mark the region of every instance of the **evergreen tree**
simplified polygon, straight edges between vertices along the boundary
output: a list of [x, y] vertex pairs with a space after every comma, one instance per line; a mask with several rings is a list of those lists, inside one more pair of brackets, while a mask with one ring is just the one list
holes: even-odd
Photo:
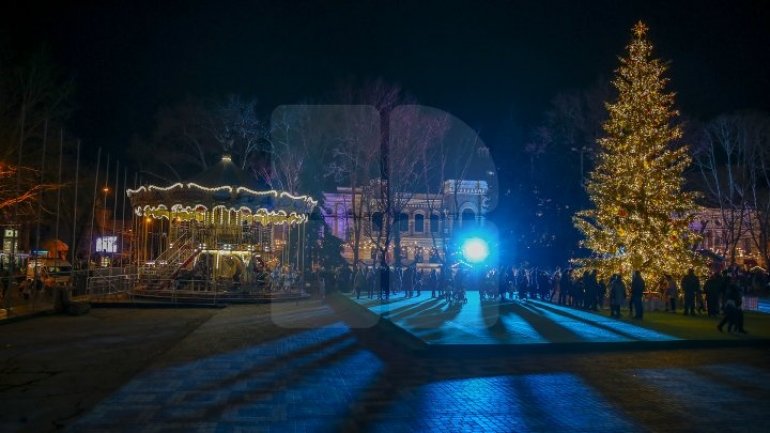
[[683, 172], [691, 162], [687, 146], [678, 143], [683, 131], [673, 122], [679, 113], [673, 108], [674, 94], [665, 90], [668, 79], [663, 76], [668, 66], [660, 60], [652, 58], [652, 45], [646, 37], [647, 27], [640, 21], [633, 29], [633, 38], [627, 48], [627, 57], [620, 57], [620, 65], [613, 83], [618, 92], [617, 101], [606, 104], [610, 116], [603, 126], [605, 136], [599, 139], [600, 150], [596, 167], [590, 175], [586, 188], [595, 208], [578, 212], [574, 219], [576, 226], [584, 236], [583, 246], [592, 251], [592, 257], [578, 261], [579, 267], [596, 268], [603, 277], [619, 271], [628, 276], [631, 270], [641, 270], [648, 281], [656, 281], [664, 275], [681, 276], [691, 267], [699, 268], [699, 255], [692, 249], [698, 238], [689, 228], [695, 208], [694, 193], [683, 191]]

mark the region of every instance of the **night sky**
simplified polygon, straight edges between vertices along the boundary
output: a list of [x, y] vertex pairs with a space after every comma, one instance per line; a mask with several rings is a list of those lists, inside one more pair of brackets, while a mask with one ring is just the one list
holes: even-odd
[[518, 145], [558, 92], [587, 88], [600, 77], [610, 78], [635, 21], [643, 18], [651, 27], [650, 35], [660, 57], [671, 60], [671, 89], [678, 91], [678, 104], [684, 113], [705, 119], [716, 114], [742, 109], [770, 109], [770, 7], [766, 1], [683, 2], [621, 1], [504, 2], [500, 1], [341, 1], [211, 2], [166, 0], [150, 2], [54, 2], [28, 1], [1, 14], [0, 49], [11, 57], [47, 45], [63, 74], [75, 78], [77, 108], [70, 121], [70, 133], [83, 139], [87, 147], [102, 146], [117, 152], [129, 142], [131, 135], [149, 136], [157, 109], [188, 97], [221, 97], [233, 93], [257, 98], [265, 114], [278, 104], [317, 100], [327, 101], [340, 81], [379, 77], [400, 84], [422, 103], [450, 111], [480, 131], [482, 137], [500, 159], [508, 146]]

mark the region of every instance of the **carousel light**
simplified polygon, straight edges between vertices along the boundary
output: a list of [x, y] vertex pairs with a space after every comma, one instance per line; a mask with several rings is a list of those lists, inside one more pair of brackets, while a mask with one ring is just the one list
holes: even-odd
[[208, 192], [229, 191], [231, 194], [233, 189], [231, 186], [223, 186], [210, 188], [191, 182], [187, 184], [188, 189], [189, 188], [195, 188]]

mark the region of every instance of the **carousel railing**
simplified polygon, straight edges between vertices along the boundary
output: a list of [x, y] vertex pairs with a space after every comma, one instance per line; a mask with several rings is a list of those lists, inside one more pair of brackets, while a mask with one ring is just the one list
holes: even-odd
[[190, 231], [185, 231], [172, 242], [170, 247], [161, 253], [154, 261], [157, 263], [173, 263], [177, 261], [180, 254], [182, 254], [185, 248], [191, 245], [192, 237]]

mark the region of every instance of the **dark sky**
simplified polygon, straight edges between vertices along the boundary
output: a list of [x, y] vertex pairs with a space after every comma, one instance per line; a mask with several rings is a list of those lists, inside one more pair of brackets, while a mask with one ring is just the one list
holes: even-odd
[[0, 46], [5, 52], [22, 53], [46, 43], [63, 72], [75, 78], [77, 108], [70, 125], [72, 134], [82, 137], [87, 145], [117, 149], [127, 144], [132, 134], [149, 135], [157, 109], [186, 97], [217, 97], [232, 93], [257, 97], [266, 113], [279, 104], [323, 97], [349, 77], [379, 77], [399, 83], [422, 103], [448, 110], [479, 130], [493, 150], [513, 141], [519, 132], [536, 122], [555, 93], [587, 87], [600, 76], [610, 77], [630, 36], [630, 27], [640, 18], [648, 22], [658, 56], [671, 61], [671, 88], [679, 93], [677, 101], [683, 112], [701, 118], [739, 109], [770, 109], [770, 1], [559, 1], [555, 2], [451, 1], [213, 1], [58, 1], [51, 4], [34, 0], [5, 11], [0, 19]]

